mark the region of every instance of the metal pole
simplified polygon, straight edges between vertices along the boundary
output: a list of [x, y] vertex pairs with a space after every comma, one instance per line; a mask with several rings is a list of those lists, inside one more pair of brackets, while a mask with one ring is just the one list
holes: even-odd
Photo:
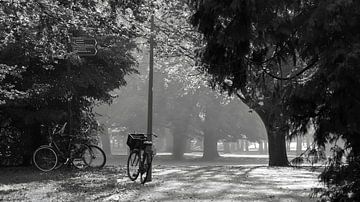
[[67, 82], [69, 94], [70, 97], [67, 97], [68, 116], [68, 122], [69, 134], [71, 137], [72, 133], [72, 129], [73, 125], [72, 120], [72, 96], [71, 75], [71, 64], [68, 57], [67, 66]]
[[[147, 128], [148, 140], [151, 141], [152, 141], [152, 128], [153, 108], [153, 74], [154, 58], [153, 54], [154, 44], [154, 14], [152, 14], [151, 17], [151, 26], [150, 43], [150, 47], [149, 75], [149, 79], [148, 98], [148, 113]], [[147, 181], [151, 181], [152, 179], [152, 166], [151, 164], [149, 174], [147, 180]]]

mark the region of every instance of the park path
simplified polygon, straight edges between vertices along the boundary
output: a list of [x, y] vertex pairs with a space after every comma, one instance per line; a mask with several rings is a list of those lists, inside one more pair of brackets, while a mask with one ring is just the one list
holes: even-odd
[[144, 185], [140, 185], [139, 181], [133, 182], [126, 178], [125, 166], [108, 166], [101, 170], [75, 171], [64, 170], [47, 173], [42, 173], [33, 169], [23, 168], [23, 170], [1, 169], [0, 184], [0, 201], [124, 201], [317, 201], [308, 197], [312, 188], [319, 186], [317, 179], [318, 172], [313, 172], [308, 169], [286, 168], [271, 168], [261, 165], [154, 165], [153, 181]]
[[[115, 194], [106, 198], [107, 201], [317, 201], [308, 197], [311, 192], [311, 188], [319, 187], [317, 180], [318, 173], [304, 169], [284, 168], [269, 168], [265, 166], [228, 166], [169, 166], [165, 169], [161, 166], [155, 166], [154, 171], [154, 181], [141, 187], [135, 191], [124, 193]], [[120, 180], [119, 183], [129, 183], [125, 181]]]

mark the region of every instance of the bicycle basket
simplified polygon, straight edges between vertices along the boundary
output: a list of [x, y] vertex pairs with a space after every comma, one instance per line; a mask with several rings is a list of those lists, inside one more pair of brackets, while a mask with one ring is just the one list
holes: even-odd
[[130, 150], [132, 150], [136, 148], [140, 148], [142, 146], [142, 142], [147, 139], [146, 138], [145, 134], [129, 134], [128, 136], [127, 143], [128, 147], [129, 145]]

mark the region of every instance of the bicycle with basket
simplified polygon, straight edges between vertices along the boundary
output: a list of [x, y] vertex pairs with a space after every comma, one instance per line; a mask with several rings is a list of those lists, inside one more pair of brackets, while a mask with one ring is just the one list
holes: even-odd
[[[138, 134], [128, 134], [127, 145], [129, 146], [130, 150], [127, 163], [127, 173], [130, 180], [135, 181], [140, 174], [140, 181], [142, 185], [147, 182], [153, 158], [155, 154], [155, 149], [152, 142], [148, 140], [148, 135], [144, 134]], [[156, 135], [152, 134], [152, 136], [157, 137]]]

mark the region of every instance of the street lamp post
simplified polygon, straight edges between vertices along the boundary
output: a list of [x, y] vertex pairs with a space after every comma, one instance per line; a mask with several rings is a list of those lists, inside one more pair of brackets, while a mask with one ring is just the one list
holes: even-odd
[[[148, 102], [148, 111], [147, 128], [148, 140], [151, 141], [152, 141], [152, 128], [153, 108], [153, 73], [154, 59], [154, 55], [153, 51], [154, 47], [154, 14], [152, 14], [151, 17], [151, 28], [150, 41], [150, 46], [149, 73]], [[149, 172], [147, 179], [147, 181], [151, 181], [152, 179], [152, 164], [149, 169], [150, 169]], [[147, 149], [151, 149], [153, 148], [149, 148]]]

